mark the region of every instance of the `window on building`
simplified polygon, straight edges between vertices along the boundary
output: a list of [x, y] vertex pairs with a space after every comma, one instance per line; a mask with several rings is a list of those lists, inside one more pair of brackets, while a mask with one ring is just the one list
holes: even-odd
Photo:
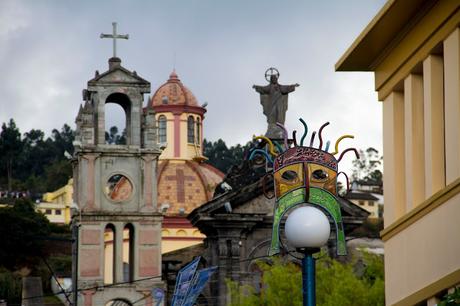
[[373, 201], [368, 201], [368, 205], [370, 206], [374, 206], [375, 202]]
[[195, 127], [195, 122], [193, 117], [189, 115], [187, 123], [187, 127], [188, 143], [195, 143], [195, 131], [194, 133]]
[[61, 209], [56, 209], [55, 211], [55, 215], [61, 215], [62, 214]]
[[123, 244], [123, 279], [125, 282], [134, 280], [134, 227], [132, 224], [128, 224], [124, 227], [123, 234], [124, 239]]
[[45, 212], [46, 215], [51, 215], [52, 214], [52, 210], [50, 209], [46, 209]]
[[105, 227], [104, 236], [104, 284], [113, 284], [115, 281], [115, 272], [114, 274], [116, 263], [115, 249], [116, 243], [115, 227], [113, 224], [109, 224]]
[[164, 115], [160, 115], [158, 119], [159, 135], [159, 142], [162, 143], [166, 143], [167, 135], [167, 123], [166, 118]]
[[196, 124], [196, 142], [199, 146], [201, 143], [201, 137], [200, 133], [201, 131], [200, 132], [201, 127], [200, 124], [200, 120], [198, 117]]
[[364, 206], [365, 202], [363, 201], [359, 201], [359, 203], [358, 201], [359, 205]]

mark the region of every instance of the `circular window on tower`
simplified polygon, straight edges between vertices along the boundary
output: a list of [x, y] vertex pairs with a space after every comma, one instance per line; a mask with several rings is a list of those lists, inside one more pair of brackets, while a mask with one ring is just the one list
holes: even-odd
[[128, 200], [131, 196], [133, 192], [133, 186], [129, 179], [125, 176], [121, 174], [115, 174], [110, 177], [107, 182], [105, 190], [106, 194], [111, 200], [116, 202], [120, 202]]

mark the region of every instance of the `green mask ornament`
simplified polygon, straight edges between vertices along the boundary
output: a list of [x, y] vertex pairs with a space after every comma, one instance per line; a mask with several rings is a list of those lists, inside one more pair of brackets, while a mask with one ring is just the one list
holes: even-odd
[[328, 153], [330, 142], [327, 142], [324, 151], [322, 148], [323, 142], [321, 133], [323, 129], [329, 122], [322, 125], [318, 132], [319, 148], [312, 148], [316, 132], [313, 132], [309, 146], [303, 145], [308, 129], [304, 120], [299, 119], [304, 126], [305, 131], [301, 139], [300, 145], [296, 145], [295, 130], [292, 137], [294, 146], [290, 147], [286, 130], [282, 124], [277, 124], [284, 132], [284, 148], [266, 137], [260, 136], [254, 139], [261, 139], [266, 142], [266, 150], [256, 149], [251, 152], [249, 159], [253, 159], [258, 155], [264, 156], [268, 165], [272, 167], [272, 172], [274, 183], [275, 204], [271, 243], [269, 251], [270, 256], [280, 253], [280, 223], [286, 212], [299, 205], [308, 204], [319, 208], [325, 212], [333, 222], [335, 227], [337, 246], [337, 255], [347, 255], [345, 236], [337, 190], [337, 178], [339, 174], [343, 173], [347, 180], [348, 189], [348, 178], [345, 173], [338, 171], [338, 164], [346, 153], [352, 151], [360, 158], [356, 149], [350, 148], [343, 151], [337, 160], [334, 155], [338, 154], [338, 144], [345, 138], [354, 138], [350, 135], [345, 135], [337, 139], [334, 152]]

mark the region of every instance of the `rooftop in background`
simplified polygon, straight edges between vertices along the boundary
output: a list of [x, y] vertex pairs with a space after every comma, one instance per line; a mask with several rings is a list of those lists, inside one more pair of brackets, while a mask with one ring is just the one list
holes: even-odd
[[370, 193], [364, 192], [355, 192], [351, 191], [346, 194], [344, 198], [348, 199], [359, 200], [368, 200], [375, 201], [379, 200], [378, 198], [374, 196]]

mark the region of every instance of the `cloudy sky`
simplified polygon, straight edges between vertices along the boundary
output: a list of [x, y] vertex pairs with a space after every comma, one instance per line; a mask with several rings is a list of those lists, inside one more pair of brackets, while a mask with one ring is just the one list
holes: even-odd
[[[354, 134], [356, 139], [344, 141], [343, 146], [353, 145], [363, 149], [371, 146], [382, 150], [381, 107], [374, 91], [372, 73], [334, 72], [334, 64], [383, 5], [383, 0], [318, 1], [234, 0], [94, 1], [0, 0], [0, 111], [0, 123], [13, 117], [23, 133], [35, 127], [48, 133], [68, 122], [74, 128], [74, 121], [81, 99], [81, 92], [97, 70], [103, 73], [107, 68], [107, 60], [112, 54], [111, 40], [98, 38], [101, 32], [111, 33], [111, 21], [118, 21], [119, 34], [130, 34], [130, 40], [118, 42], [118, 53], [123, 65], [151, 82], [153, 92], [166, 81], [174, 65], [180, 78], [192, 91], [201, 103], [208, 102], [205, 124], [205, 137], [210, 140], [224, 139], [227, 144], [245, 143], [254, 134], [263, 134], [266, 129], [266, 120], [263, 114], [258, 95], [252, 88], [252, 84], [265, 85], [264, 72], [269, 66], [279, 68], [281, 84], [299, 83], [300, 87], [290, 95], [286, 124], [289, 130], [302, 128], [297, 118], [304, 117], [311, 130], [317, 130], [326, 120], [332, 123], [323, 132], [324, 138], [333, 141], [342, 134]], [[114, 124], [118, 115], [114, 110]]]

